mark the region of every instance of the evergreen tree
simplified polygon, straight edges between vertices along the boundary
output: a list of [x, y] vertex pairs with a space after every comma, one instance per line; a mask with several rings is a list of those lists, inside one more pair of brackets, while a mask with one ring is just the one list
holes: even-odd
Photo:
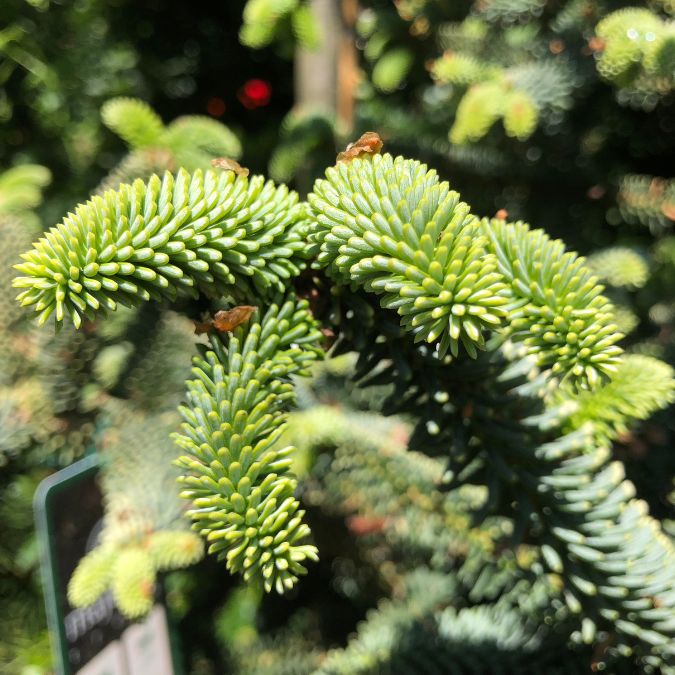
[[[213, 119], [156, 112], [140, 100], [118, 97], [104, 104], [100, 121], [127, 142], [129, 152], [80, 206], [40, 238], [38, 221], [30, 213], [47, 178], [40, 167], [20, 167], [0, 176], [0, 212], [5, 235], [3, 353], [2, 485], [4, 509], [0, 584], [17, 611], [6, 616], [0, 663], [12, 672], [49, 662], [36, 583], [25, 593], [36, 563], [25, 513], [34, 485], [48, 467], [58, 468], [94, 448], [101, 456], [106, 515], [100, 543], [80, 564], [68, 589], [73, 605], [87, 605], [109, 589], [123, 614], [138, 620], [149, 610], [157, 579], [164, 579], [169, 610], [178, 616], [190, 673], [672, 672], [674, 619], [672, 521], [667, 521], [674, 431], [666, 409], [674, 397], [671, 287], [674, 279], [672, 152], [673, 29], [669, 2], [628, 9], [620, 3], [522, 1], [365, 0], [355, 27], [363, 54], [354, 135], [377, 128], [390, 155], [371, 133], [335, 158], [335, 147], [350, 139], [326, 111], [292, 110], [284, 123], [268, 169], [276, 184], [239, 166], [240, 140]], [[325, 33], [305, 0], [249, 0], [243, 15], [242, 43], [289, 57], [295, 45], [316, 48]], [[59, 331], [33, 326], [8, 293], [11, 263], [18, 262], [20, 301]], [[279, 183], [317, 178], [306, 198]], [[261, 165], [260, 141], [244, 137], [244, 156]], [[28, 35], [10, 33], [0, 47], [14, 54]], [[584, 260], [525, 219], [590, 255]]]
[[[319, 554], [298, 497], [292, 445], [285, 444], [295, 377], [306, 376], [323, 351], [324, 332], [336, 336], [335, 352], [356, 352], [356, 376], [390, 388], [380, 411], [405, 415], [412, 423], [408, 448], [439, 459], [427, 466], [402, 450], [376, 460], [381, 432], [373, 439], [338, 418], [320, 422], [316, 444], [333, 444], [337, 451], [331, 466], [315, 473], [329, 510], [350, 497], [340, 474], [357, 494], [360, 480], [369, 489], [353, 531], [386, 532], [407, 494], [427, 495], [429, 533], [416, 526], [418, 504], [403, 505], [401, 518], [414, 533], [407, 542], [405, 532], [388, 536], [388, 544], [403, 551], [391, 602], [382, 603], [345, 650], [317, 660], [317, 672], [408, 672], [416, 667], [442, 672], [451, 660], [467, 671], [484, 672], [497, 656], [508, 660], [514, 671], [539, 658], [543, 668], [558, 661], [550, 647], [567, 650], [572, 642], [601, 645], [594, 660], [625, 659], [648, 670], [670, 662], [672, 637], [672, 546], [607, 448], [614, 433], [668, 403], [673, 393], [672, 369], [655, 358], [623, 356], [611, 306], [584, 261], [539, 230], [500, 219], [479, 219], [436, 173], [417, 161], [380, 153], [381, 141], [370, 133], [348, 148], [303, 203], [294, 193], [223, 161], [224, 170], [167, 173], [95, 196], [38, 241], [17, 266], [21, 305], [35, 308], [41, 322], [82, 324], [124, 305], [134, 307], [146, 301], [205, 296], [223, 299], [232, 308], [197, 326], [209, 339], [193, 362], [181, 429], [175, 436], [187, 513], [213, 553], [254, 589], [285, 594], [301, 583]], [[105, 542], [84, 560], [71, 582], [71, 601], [86, 605], [110, 583], [120, 608], [132, 616], [143, 614], [143, 599], [128, 596], [134, 588], [147, 588], [156, 568], [189, 562], [192, 557], [171, 555], [154, 565], [151, 540], [112, 556]], [[483, 524], [496, 517], [518, 564], [507, 574], [510, 556], [473, 554], [469, 531], [465, 564], [454, 563], [446, 542], [454, 508]], [[438, 568], [425, 573], [409, 552], [427, 546]], [[476, 565], [483, 567], [464, 605], [453, 578], [471, 579]], [[477, 488], [468, 504], [455, 493], [464, 484]], [[375, 496], [389, 484], [395, 488], [389, 499]], [[580, 646], [579, 664], [591, 662]], [[384, 512], [368, 512], [373, 499]], [[304, 427], [300, 439], [313, 443]], [[640, 371], [640, 387], [630, 368]]]

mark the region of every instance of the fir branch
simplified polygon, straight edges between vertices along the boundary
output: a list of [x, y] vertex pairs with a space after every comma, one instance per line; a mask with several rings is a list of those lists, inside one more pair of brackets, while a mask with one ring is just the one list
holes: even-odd
[[510, 323], [508, 331], [512, 338], [522, 341], [537, 358], [539, 365], [549, 366], [554, 374], [569, 375], [593, 387], [600, 382], [602, 375], [610, 375], [615, 372], [621, 350], [615, 343], [622, 337], [613, 321], [612, 306], [601, 293], [602, 287], [584, 264], [584, 260], [572, 252], [567, 252], [562, 241], [550, 239], [542, 230], [530, 230], [525, 223], [506, 224], [503, 220], [483, 221], [485, 232], [490, 239], [499, 263], [499, 269], [510, 288], [510, 302], [506, 308]]
[[309, 527], [301, 521], [304, 514], [293, 494], [297, 483], [290, 471], [292, 447], [277, 448], [277, 443], [285, 425], [286, 411], [294, 399], [290, 375], [306, 375], [308, 366], [320, 353], [316, 345], [321, 336], [304, 302], [291, 297], [271, 306], [260, 317], [236, 329], [230, 337], [213, 336], [210, 350], [194, 362], [195, 379], [188, 383], [188, 405], [180, 409], [184, 418], [183, 433], [174, 438], [185, 453], [177, 462], [184, 471], [182, 496], [193, 503], [189, 514], [198, 530], [210, 541], [209, 551], [226, 559], [228, 568], [234, 573], [242, 573], [245, 580], [262, 584], [268, 593], [273, 587], [281, 594], [293, 586], [298, 576], [307, 572], [302, 561], [318, 559], [315, 546], [300, 543], [309, 533]]
[[[503, 672], [514, 673], [544, 672], [549, 673], [580, 673], [588, 671], [582, 656], [567, 648], [568, 658], [561, 667], [557, 649], [551, 649], [552, 643], [565, 650], [565, 635], [542, 625], [534, 616], [535, 612], [512, 606], [508, 600], [492, 604], [457, 608], [450, 606], [456, 594], [452, 575], [440, 574], [421, 568], [408, 576], [403, 590], [396, 599], [382, 601], [376, 611], [371, 611], [359, 626], [356, 634], [344, 649], [330, 651], [314, 675], [362, 675], [420, 673], [430, 674]], [[534, 588], [529, 604], [546, 603], [547, 597]]]
[[166, 172], [163, 179], [153, 176], [146, 184], [140, 180], [93, 198], [39, 240], [16, 268], [25, 275], [14, 280], [15, 287], [26, 289], [18, 297], [23, 306], [34, 306], [42, 324], [54, 313], [57, 324], [69, 317], [77, 327], [100, 310], [114, 310], [118, 304], [134, 305], [144, 300], [196, 295], [198, 290], [212, 295], [253, 290], [263, 294], [282, 289], [287, 279], [297, 274], [304, 267], [305, 207], [298, 203], [297, 195], [258, 176], [251, 179], [230, 172], [196, 171], [193, 175], [181, 170], [174, 176]]
[[501, 220], [479, 223], [459, 197], [426, 166], [416, 161], [377, 155], [328, 168], [325, 180], [318, 180], [309, 198], [316, 222], [312, 238], [318, 249], [318, 265], [326, 267], [341, 283], [351, 283], [381, 295], [381, 306], [398, 311], [402, 325], [417, 341], [438, 342], [439, 355], [458, 354], [460, 342], [472, 357], [485, 346], [484, 331], [503, 328], [513, 339], [522, 339], [541, 364], [550, 366], [555, 373], [571, 376], [583, 385], [595, 386], [603, 374], [612, 373], [621, 350], [615, 344], [620, 337], [611, 321], [611, 305], [600, 293], [602, 289], [574, 253], [566, 252], [561, 242], [549, 240], [542, 231], [531, 231], [523, 224], [508, 225]]
[[[647, 516], [645, 504], [634, 499], [636, 489], [626, 480], [622, 464], [612, 461], [608, 448], [594, 445], [604, 421], [583, 420], [580, 425], [571, 423], [587, 392], [559, 400], [555, 395], [559, 384], [537, 368], [525, 345], [508, 343], [475, 359], [442, 359], [424, 345], [417, 345], [382, 312], [364, 310], [349, 296], [350, 310], [340, 312], [341, 335], [336, 346], [341, 352], [358, 345], [360, 373], [370, 374], [370, 380], [394, 382], [394, 390], [383, 406], [386, 413], [404, 412], [419, 420], [410, 445], [431, 452], [449, 453], [447, 489], [469, 482], [487, 486], [490, 496], [476, 517], [492, 513], [513, 516], [516, 542], [529, 532], [530, 542], [538, 544], [548, 568], [559, 577], [569, 611], [586, 615], [585, 632], [594, 636], [598, 628], [617, 633], [615, 654], [632, 652], [644, 664], [668, 662], [673, 628], [666, 617], [672, 614], [673, 548], [655, 521]], [[643, 408], [629, 379], [622, 387], [619, 371], [616, 390], [609, 383], [605, 402], [616, 407], [615, 419], [627, 412], [642, 416], [667, 403], [667, 397], [657, 395]], [[629, 411], [621, 401], [625, 396], [635, 407]]]
[[316, 220], [315, 240], [320, 246], [318, 265], [325, 266], [343, 283], [355, 283], [383, 296], [382, 306], [398, 311], [402, 325], [412, 332], [416, 340], [439, 341], [441, 355], [449, 351], [457, 355], [460, 341], [471, 355], [484, 346], [483, 328], [500, 326], [507, 300], [504, 294], [505, 286], [497, 270], [497, 260], [487, 249], [488, 240], [480, 234], [478, 221], [445, 182], [440, 183], [436, 174], [418, 162], [388, 155], [340, 163], [326, 172], [327, 180], [318, 180], [309, 198]]
[[630, 224], [647, 226], [653, 233], [660, 233], [669, 229], [675, 219], [675, 180], [646, 175], [629, 174], [623, 176], [618, 187], [618, 206], [622, 218]]

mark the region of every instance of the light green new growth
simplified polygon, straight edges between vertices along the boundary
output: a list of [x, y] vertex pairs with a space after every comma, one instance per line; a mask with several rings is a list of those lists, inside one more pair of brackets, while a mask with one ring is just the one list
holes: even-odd
[[455, 118], [449, 133], [450, 142], [457, 145], [474, 143], [484, 138], [496, 122], [501, 119], [507, 135], [522, 141], [530, 137], [542, 120], [555, 119], [564, 110], [570, 107], [572, 94], [577, 83], [573, 72], [567, 64], [549, 58], [532, 62], [529, 50], [523, 54], [528, 60], [505, 66], [492, 56], [492, 60], [481, 60], [485, 47], [479, 49], [466, 43], [467, 54], [461, 51], [463, 24], [452, 25], [445, 41], [450, 49], [432, 63], [430, 70], [433, 78], [440, 84], [448, 83], [460, 89], [466, 87], [456, 109]]
[[608, 443], [627, 431], [635, 420], [643, 420], [675, 400], [675, 374], [669, 365], [652, 357], [635, 354], [629, 354], [624, 356], [611, 380], [595, 390], [581, 392], [573, 398], [578, 407], [569, 420], [571, 428], [581, 428], [584, 424], [591, 423], [600, 444]]
[[449, 138], [452, 143], [460, 144], [477, 141], [484, 137], [493, 125], [503, 114], [503, 106], [505, 95], [504, 86], [498, 81], [489, 80], [472, 86], [463, 97], [458, 106], [455, 121], [449, 133]]
[[283, 288], [286, 279], [298, 273], [304, 266], [305, 208], [285, 186], [277, 187], [259, 176], [249, 179], [231, 172], [197, 171], [191, 175], [181, 169], [176, 176], [166, 173], [162, 179], [154, 175], [146, 184], [140, 180], [93, 198], [39, 240], [16, 268], [24, 274], [13, 281], [16, 287], [25, 289], [18, 298], [23, 306], [33, 306], [43, 324], [53, 313], [58, 323], [69, 317], [78, 328], [84, 318], [92, 318], [98, 310], [114, 310], [118, 304], [133, 305], [145, 300], [194, 296], [199, 291], [213, 295], [253, 289], [260, 294]]
[[[484, 137], [498, 120], [502, 119], [506, 134], [522, 141], [530, 137], [534, 132], [539, 122], [541, 108], [549, 104], [549, 100], [538, 101], [537, 96], [528, 91], [529, 87], [519, 83], [518, 69], [513, 69], [513, 74], [508, 70], [501, 72], [484, 66], [483, 80], [472, 84], [459, 103], [457, 108], [455, 120], [449, 134], [450, 141], [459, 145], [478, 141]], [[447, 74], [441, 58], [436, 76], [442, 81]], [[465, 76], [478, 77], [480, 73], [476, 72]], [[460, 73], [450, 73], [450, 77], [460, 77]]]
[[161, 142], [165, 130], [163, 122], [157, 113], [147, 104], [139, 99], [125, 98], [114, 98], [105, 103], [101, 110], [101, 116], [104, 124], [118, 135], [130, 146], [135, 149], [139, 149], [158, 146]]
[[42, 189], [51, 181], [51, 175], [48, 169], [40, 165], [24, 164], [6, 170], [0, 173], [0, 216], [12, 215], [30, 210], [42, 202]]
[[204, 116], [191, 115], [178, 117], [167, 127], [164, 138], [164, 145], [171, 150], [175, 157], [177, 165], [188, 170], [202, 167], [215, 157], [226, 157], [236, 159], [242, 155], [242, 149], [240, 141], [226, 126], [212, 118]]
[[153, 562], [153, 567], [159, 571], [172, 570], [187, 567], [199, 561], [203, 555], [203, 541], [192, 532], [182, 531], [161, 530], [154, 533], [147, 538], [147, 549]]
[[179, 117], [167, 126], [149, 105], [138, 99], [122, 97], [112, 99], [105, 103], [101, 110], [101, 115], [104, 123], [127, 143], [132, 151], [151, 150], [169, 152], [174, 161], [174, 165], [188, 170], [207, 169], [211, 159], [221, 156], [237, 159], [241, 156], [242, 150], [240, 141], [228, 127], [210, 117], [194, 115]]
[[387, 92], [391, 92], [397, 89], [401, 84], [408, 74], [412, 66], [414, 58], [413, 54], [410, 50], [403, 48], [397, 48], [383, 54], [378, 60], [373, 70], [372, 78], [376, 87], [382, 91]]
[[124, 615], [130, 618], [139, 618], [146, 615], [152, 607], [154, 600], [156, 574], [152, 559], [149, 553], [141, 548], [130, 547], [122, 551], [116, 558], [111, 571], [111, 590], [117, 606]]
[[154, 599], [157, 572], [187, 567], [199, 561], [203, 555], [203, 543], [198, 535], [182, 530], [166, 530], [154, 532], [142, 539], [120, 546], [110, 543], [104, 543], [91, 551], [80, 561], [68, 585], [68, 600], [73, 607], [85, 607], [93, 603], [106, 591], [110, 589], [116, 604], [121, 613], [131, 619], [142, 618], [151, 609]]
[[597, 63], [597, 69], [601, 76], [620, 87], [637, 87], [665, 94], [672, 90], [675, 83], [675, 23], [662, 20], [658, 15], [645, 8], [624, 8], [608, 15], [596, 25], [596, 35], [603, 42]]
[[554, 107], [562, 91], [567, 88], [559, 73], [546, 62], [533, 69], [530, 64], [506, 69], [479, 60], [466, 54], [447, 52], [434, 62], [431, 69], [432, 76], [438, 81], [469, 87], [458, 104], [454, 123], [449, 133], [449, 140], [455, 144], [471, 143], [482, 139], [501, 117], [507, 135], [522, 140], [529, 138], [535, 130], [540, 118], [540, 110]]
[[299, 44], [306, 49], [313, 50], [320, 46], [322, 39], [322, 33], [321, 28], [316, 20], [313, 10], [310, 4], [301, 4], [296, 9], [291, 16], [292, 27], [293, 33]]
[[307, 49], [315, 49], [320, 43], [321, 36], [319, 27], [312, 10], [311, 4], [303, 0], [248, 0], [243, 13], [243, 24], [239, 34], [240, 40], [244, 45], [254, 48], [261, 48], [269, 45], [276, 39], [283, 37], [283, 29], [288, 27], [288, 31], [296, 38], [301, 46]]
[[73, 607], [83, 607], [92, 604], [106, 591], [109, 586], [113, 567], [116, 557], [116, 551], [110, 547], [97, 547], [81, 560], [71, 578], [68, 587], [68, 600]]
[[484, 63], [472, 56], [461, 53], [448, 51], [434, 62], [431, 69], [432, 76], [438, 81], [467, 86], [498, 77], [501, 73], [501, 69]]
[[496, 220], [480, 222], [437, 175], [418, 162], [384, 154], [328, 168], [325, 180], [318, 180], [309, 198], [317, 224], [312, 238], [319, 247], [317, 262], [343, 283], [353, 283], [380, 295], [382, 307], [397, 310], [403, 326], [418, 340], [437, 344], [440, 357], [449, 351], [457, 356], [460, 342], [472, 357], [485, 346], [484, 330], [503, 330], [515, 339], [522, 340], [541, 365], [550, 366], [553, 371], [594, 387], [603, 374], [612, 374], [621, 350], [615, 343], [621, 338], [612, 322], [611, 307], [594, 278], [574, 253], [566, 252], [561, 242], [551, 240], [541, 231], [532, 231], [523, 223], [509, 224]]
[[214, 337], [204, 357], [195, 359], [193, 372], [197, 378], [188, 383], [188, 405], [180, 409], [184, 418], [183, 435], [176, 435], [175, 440], [185, 453], [176, 463], [187, 473], [180, 480], [185, 488], [181, 494], [193, 504], [188, 514], [195, 522], [194, 526], [210, 542], [209, 551], [226, 559], [228, 568], [234, 573], [242, 573], [246, 581], [262, 583], [268, 592], [274, 587], [280, 594], [294, 586], [298, 576], [307, 572], [302, 561], [318, 559], [316, 547], [299, 543], [309, 535], [309, 527], [301, 521], [304, 513], [295, 497], [296, 480], [289, 472], [293, 448], [275, 446], [285, 427], [286, 411], [294, 398], [290, 375], [308, 375], [307, 366], [321, 354], [317, 344], [321, 336], [305, 302], [291, 297], [277, 304], [272, 304], [262, 316], [235, 330], [231, 337]]
[[638, 288], [644, 286], [649, 277], [649, 268], [647, 262], [643, 256], [635, 250], [624, 246], [617, 246], [602, 250], [588, 257], [587, 262], [590, 269], [602, 279], [612, 286], [619, 287]]
[[526, 93], [516, 90], [508, 93], [504, 102], [504, 109], [503, 122], [505, 130], [508, 136], [516, 138], [520, 140], [524, 140], [530, 137], [536, 128], [539, 117], [539, 112], [537, 107], [531, 98]]
[[296, 10], [299, 4], [299, 0], [248, 0], [243, 13], [243, 25], [240, 31], [240, 39], [242, 43], [250, 47], [257, 48], [264, 47], [273, 41], [280, 21], [289, 16]]

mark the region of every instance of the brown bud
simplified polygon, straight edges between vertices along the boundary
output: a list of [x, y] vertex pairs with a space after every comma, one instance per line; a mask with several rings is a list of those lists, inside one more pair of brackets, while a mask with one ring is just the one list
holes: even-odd
[[549, 42], [549, 50], [551, 53], [556, 55], [561, 53], [565, 50], [566, 46], [564, 42], [560, 39], [556, 39]]
[[199, 335], [214, 329], [220, 332], [230, 332], [240, 325], [248, 321], [257, 308], [256, 306], [236, 306], [229, 310], [221, 310], [216, 313], [213, 319], [203, 322], [195, 322], [195, 333]]
[[356, 141], [348, 145], [345, 151], [339, 153], [337, 157], [337, 162], [346, 162], [366, 154], [379, 154], [383, 146], [383, 142], [379, 135], [375, 132], [366, 132]]
[[227, 171], [233, 171], [236, 175], [240, 175], [246, 177], [249, 175], [249, 169], [241, 166], [238, 162], [232, 159], [224, 157], [212, 159], [211, 163], [214, 168], [218, 168]]
[[664, 202], [661, 206], [661, 211], [667, 218], [671, 220], [675, 220], [675, 203], [669, 202]]
[[474, 406], [473, 401], [468, 401], [464, 407], [462, 411], [462, 417], [466, 419], [470, 419], [473, 417], [474, 411]]
[[594, 185], [589, 188], [587, 192], [588, 199], [596, 200], [601, 199], [605, 194], [605, 188], [600, 185]]
[[606, 42], [600, 37], [595, 36], [588, 41], [588, 47], [592, 53], [596, 53], [604, 50]]
[[387, 523], [386, 519], [382, 517], [359, 515], [355, 515], [347, 518], [347, 526], [350, 531], [357, 536], [364, 536], [370, 534], [379, 533], [383, 531]]

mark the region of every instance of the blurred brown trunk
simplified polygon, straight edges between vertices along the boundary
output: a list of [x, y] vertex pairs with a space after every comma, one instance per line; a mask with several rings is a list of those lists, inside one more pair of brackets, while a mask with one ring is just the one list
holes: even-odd
[[337, 119], [341, 129], [347, 134], [351, 132], [353, 127], [355, 92], [359, 77], [358, 58], [356, 47], [356, 37], [354, 29], [358, 14], [358, 0], [342, 0], [341, 4], [342, 14], [342, 26], [339, 56], [337, 66], [338, 75], [337, 80], [338, 87], [337, 94]]
[[358, 0], [311, 0], [311, 7], [319, 27], [321, 40], [318, 48], [314, 51], [298, 48], [295, 61], [295, 89], [296, 107], [322, 110], [336, 117], [340, 132], [348, 134], [351, 130], [353, 125], [354, 91], [358, 77], [358, 64], [353, 27], [355, 23], [358, 9]]

